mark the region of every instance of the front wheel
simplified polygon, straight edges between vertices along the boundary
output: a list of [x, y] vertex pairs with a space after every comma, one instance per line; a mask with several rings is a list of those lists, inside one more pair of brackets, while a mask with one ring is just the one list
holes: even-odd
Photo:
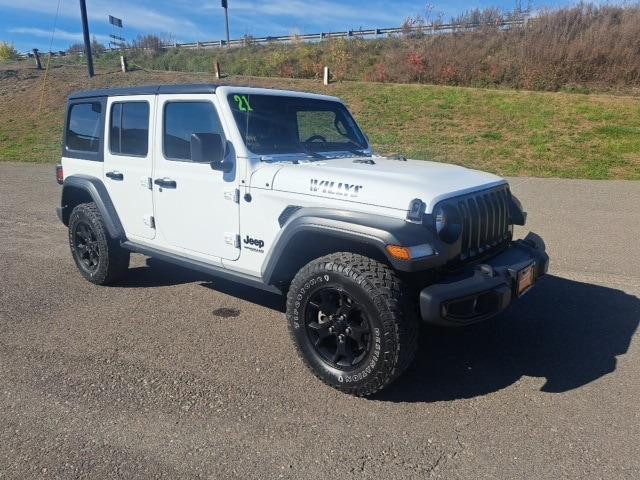
[[301, 269], [292, 282], [287, 299], [287, 314], [290, 332], [300, 355], [306, 364], [316, 376], [329, 385], [344, 392], [360, 396], [370, 395], [383, 388], [400, 375], [409, 365], [415, 356], [418, 343], [418, 322], [413, 305], [402, 282], [391, 268], [373, 259], [352, 253], [336, 253], [314, 260]]

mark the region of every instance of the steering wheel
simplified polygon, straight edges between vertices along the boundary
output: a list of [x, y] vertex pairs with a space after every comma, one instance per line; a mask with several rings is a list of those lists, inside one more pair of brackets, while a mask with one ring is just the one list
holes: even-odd
[[322, 141], [323, 143], [327, 143], [327, 139], [324, 136], [320, 135], [313, 135], [304, 141], [304, 143], [310, 143], [316, 141]]

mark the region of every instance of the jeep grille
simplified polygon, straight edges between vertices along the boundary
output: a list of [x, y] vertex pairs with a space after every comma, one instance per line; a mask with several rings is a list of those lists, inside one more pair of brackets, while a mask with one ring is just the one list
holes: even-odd
[[465, 260], [479, 255], [509, 239], [510, 235], [509, 206], [510, 192], [506, 184], [497, 188], [452, 199], [451, 203], [458, 207], [461, 218], [462, 229], [461, 236], [461, 249], [460, 260]]

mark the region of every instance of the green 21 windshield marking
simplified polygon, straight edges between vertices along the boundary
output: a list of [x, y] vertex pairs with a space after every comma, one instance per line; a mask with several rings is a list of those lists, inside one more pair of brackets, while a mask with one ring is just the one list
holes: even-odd
[[249, 101], [246, 95], [234, 95], [234, 100], [238, 105], [239, 110], [245, 112], [250, 111], [248, 112], [253, 111], [249, 103]]

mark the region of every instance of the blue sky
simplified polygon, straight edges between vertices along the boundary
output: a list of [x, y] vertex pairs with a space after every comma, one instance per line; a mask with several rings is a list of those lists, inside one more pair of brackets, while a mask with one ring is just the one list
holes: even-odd
[[[469, 9], [495, 6], [512, 10], [516, 0], [426, 2], [411, 0], [342, 0], [229, 0], [231, 38], [250, 34], [254, 36], [281, 35], [293, 33], [310, 33], [362, 28], [399, 26], [408, 15], [425, 14], [427, 4], [432, 5], [431, 15], [442, 14], [445, 19]], [[123, 36], [128, 39], [134, 38], [139, 34], [155, 33], [179, 42], [221, 39], [224, 35], [223, 13], [219, 0], [87, 0], [87, 4], [91, 33], [105, 45], [112, 30], [106, 18], [110, 14], [122, 18], [124, 25]], [[0, 0], [0, 41], [10, 41], [21, 52], [36, 48], [47, 52], [54, 22], [57, 0]], [[82, 40], [78, 0], [62, 0], [52, 50], [66, 49], [68, 45]], [[558, 2], [531, 2], [534, 8], [574, 3], [570, 0], [562, 0]]]

